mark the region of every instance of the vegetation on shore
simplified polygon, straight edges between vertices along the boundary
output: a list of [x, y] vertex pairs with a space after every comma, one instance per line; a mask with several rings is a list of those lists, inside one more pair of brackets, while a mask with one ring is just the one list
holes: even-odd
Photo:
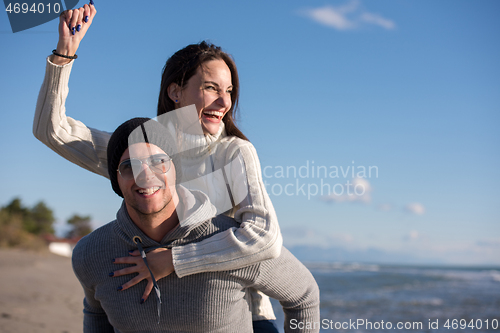
[[[32, 208], [24, 206], [19, 198], [14, 198], [10, 203], [0, 208], [0, 248], [5, 247], [16, 247], [34, 250], [41, 250], [47, 248], [47, 236], [54, 236], [54, 231], [53, 225], [55, 220], [53, 211], [42, 201], [38, 202]], [[90, 224], [91, 216], [80, 216], [76, 214], [66, 221], [71, 227], [66, 236], [68, 238], [78, 238], [90, 233], [92, 229]]]

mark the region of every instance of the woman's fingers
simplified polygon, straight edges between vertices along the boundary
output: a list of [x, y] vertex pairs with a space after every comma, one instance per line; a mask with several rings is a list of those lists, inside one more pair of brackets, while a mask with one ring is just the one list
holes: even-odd
[[125, 268], [112, 272], [113, 273], [109, 275], [115, 277], [131, 274], [136, 273], [140, 273], [141, 271], [145, 271], [146, 269], [141, 266], [137, 265], [133, 266]]
[[116, 258], [112, 261], [116, 264], [132, 264], [139, 265], [143, 264], [143, 262], [142, 257], [138, 256], [128, 256], [126, 257], [122, 257]]
[[83, 22], [84, 8], [82, 7], [78, 9], [78, 15], [76, 24], [75, 29], [76, 30], [75, 33], [81, 31]]
[[86, 3], [83, 7], [84, 11], [83, 16], [83, 21], [84, 23], [88, 23], [90, 18], [91, 13], [89, 4], [88, 6]]
[[89, 24], [90, 24], [93, 18], [96, 14], [97, 12], [94, 5], [89, 6], [90, 5], [84, 5], [89, 7], [90, 13], [89, 20]]
[[72, 16], [69, 25], [71, 32], [72, 36], [76, 34], [76, 28], [80, 19], [80, 9], [76, 9], [72, 11]]
[[[67, 10], [62, 13], [60, 17], [61, 24], [60, 28], [64, 28], [66, 32], [65, 36], [75, 36], [79, 32], [83, 32], [81, 39], [88, 29], [91, 24], [93, 19], [97, 12], [94, 6], [92, 6], [85, 4], [84, 6], [77, 9]], [[61, 23], [65, 22], [65, 26]]]
[[138, 275], [133, 278], [118, 288], [118, 290], [125, 290], [135, 285], [145, 279], [149, 277], [149, 272], [142, 259], [142, 257], [138, 256], [131, 256], [127, 257], [122, 257], [114, 259], [113, 262], [116, 264], [133, 264], [134, 266], [127, 267], [110, 273], [110, 277], [115, 277], [137, 273]]
[[154, 285], [151, 279], [148, 279], [148, 283], [143, 294], [142, 298], [140, 302], [141, 304], [145, 302], [149, 296], [152, 290]]
[[[141, 304], [147, 300], [154, 286], [150, 273], [143, 260], [138, 250], [129, 252], [130, 256], [126, 257], [115, 258], [113, 262], [117, 264], [131, 264], [135, 266], [123, 268], [109, 274], [114, 277], [137, 273], [135, 277], [121, 286], [118, 287], [118, 290], [125, 290], [137, 284], [145, 279], [149, 282], [148, 283], [145, 289], [141, 300]], [[169, 275], [174, 271], [171, 250], [163, 248], [152, 250], [147, 255], [148, 261], [154, 274], [156, 280], [158, 280]]]
[[147, 278], [147, 276], [142, 274], [140, 274], [135, 277], [121, 286], [122, 287], [118, 289], [121, 290], [125, 290], [137, 284], [143, 280]]
[[139, 250], [135, 250], [131, 252], [128, 253], [132, 256], [139, 256], [140, 254]]
[[133, 266], [127, 267], [110, 273], [110, 276], [114, 277], [126, 275], [136, 273], [147, 272], [147, 268], [144, 263], [141, 257], [135, 257], [131, 256], [129, 257], [122, 257], [114, 259], [113, 263], [118, 264], [131, 264], [135, 266]]
[[86, 4], [81, 8], [82, 12], [82, 18], [81, 16], [82, 24], [82, 28], [86, 30], [83, 31], [85, 32], [92, 23], [92, 21], [97, 12], [94, 6], [95, 5], [90, 5]]
[[67, 10], [63, 12], [60, 17], [60, 23], [59, 28], [61, 36], [67, 36], [71, 33], [70, 30], [70, 24], [72, 16], [72, 10]]

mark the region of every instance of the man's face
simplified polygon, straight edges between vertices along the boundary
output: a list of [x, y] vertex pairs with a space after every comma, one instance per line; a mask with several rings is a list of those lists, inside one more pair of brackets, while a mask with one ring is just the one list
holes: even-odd
[[123, 154], [120, 160], [120, 164], [127, 159], [137, 159], [143, 161], [142, 165], [138, 168], [139, 172], [134, 172], [135, 179], [125, 179], [118, 173], [118, 183], [123, 195], [128, 211], [133, 219], [137, 213], [138, 217], [147, 216], [153, 217], [162, 213], [166, 213], [166, 208], [169, 204], [173, 204], [172, 200], [175, 189], [175, 169], [173, 164], [170, 160], [170, 169], [164, 174], [152, 171], [146, 162], [151, 157], [159, 156], [161, 154], [166, 155], [164, 151], [155, 145], [144, 143], [138, 143], [129, 147]]

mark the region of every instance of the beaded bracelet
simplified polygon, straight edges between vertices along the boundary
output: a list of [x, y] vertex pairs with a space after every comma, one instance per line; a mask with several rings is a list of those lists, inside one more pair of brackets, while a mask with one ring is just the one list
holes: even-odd
[[79, 57], [75, 54], [74, 56], [69, 56], [60, 54], [56, 52], [56, 50], [55, 48], [52, 52], [54, 55], [68, 59], [76, 59]]

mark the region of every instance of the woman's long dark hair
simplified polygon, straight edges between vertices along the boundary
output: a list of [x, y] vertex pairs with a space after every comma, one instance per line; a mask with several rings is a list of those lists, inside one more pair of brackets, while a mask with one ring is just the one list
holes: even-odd
[[179, 87], [183, 88], [190, 78], [195, 75], [198, 68], [206, 62], [213, 60], [223, 60], [229, 68], [231, 73], [233, 87], [231, 97], [232, 106], [225, 115], [223, 119], [227, 136], [235, 136], [248, 141], [246, 137], [237, 127], [234, 119], [238, 105], [239, 95], [239, 80], [236, 66], [231, 56], [223, 51], [218, 46], [202, 41], [201, 43], [189, 45], [173, 54], [167, 61], [163, 69], [157, 114], [159, 116], [175, 109], [175, 103], [168, 95], [168, 88], [171, 83], [176, 83]]

